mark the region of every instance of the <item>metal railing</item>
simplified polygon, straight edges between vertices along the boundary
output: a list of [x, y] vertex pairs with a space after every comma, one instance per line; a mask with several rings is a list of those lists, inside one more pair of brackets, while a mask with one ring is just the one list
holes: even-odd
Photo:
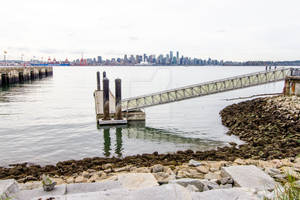
[[272, 70], [267, 70], [259, 72], [236, 76], [224, 79], [217, 80], [178, 88], [140, 96], [129, 98], [122, 100], [122, 111], [129, 111], [163, 104], [180, 101], [192, 98], [213, 94], [227, 91], [249, 87], [269, 83], [284, 80], [286, 76], [294, 75], [294, 73], [300, 73], [300, 69], [290, 68], [280, 68]]

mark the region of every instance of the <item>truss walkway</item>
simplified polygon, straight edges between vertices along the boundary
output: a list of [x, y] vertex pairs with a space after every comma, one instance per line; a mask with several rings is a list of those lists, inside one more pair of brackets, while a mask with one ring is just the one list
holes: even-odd
[[284, 80], [286, 76], [289, 76], [296, 72], [300, 72], [296, 69], [292, 68], [277, 68], [279, 69], [269, 70], [237, 76], [198, 84], [183, 87], [150, 94], [136, 97], [129, 98], [122, 100], [122, 111], [130, 111], [153, 106], [175, 102], [207, 95], [238, 89], [254, 86], [280, 81]]

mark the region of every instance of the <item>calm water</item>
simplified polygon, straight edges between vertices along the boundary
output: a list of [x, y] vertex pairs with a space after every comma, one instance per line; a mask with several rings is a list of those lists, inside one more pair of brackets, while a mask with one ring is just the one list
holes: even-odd
[[151, 153], [155, 151], [162, 153], [188, 149], [197, 150], [204, 150], [225, 145], [232, 141], [241, 143], [236, 137], [226, 135], [227, 129], [221, 123], [219, 111], [228, 105], [239, 102], [237, 101], [226, 101], [225, 99], [264, 93], [282, 92], [283, 82], [249, 88], [197, 98], [175, 103], [163, 105], [145, 109], [146, 115], [146, 126], [135, 126], [122, 128], [98, 129], [96, 125], [93, 92], [96, 87], [96, 71], [106, 71], [110, 82], [111, 90], [114, 91], [114, 78], [122, 78], [123, 98], [135, 96], [172, 88], [258, 71], [264, 70], [264, 67], [55, 67], [53, 77], [11, 88], [7, 90], [0, 89], [0, 165], [4, 165], [28, 161], [33, 163], [46, 164], [53, 163], [63, 160], [97, 156], [122, 156], [145, 153]]

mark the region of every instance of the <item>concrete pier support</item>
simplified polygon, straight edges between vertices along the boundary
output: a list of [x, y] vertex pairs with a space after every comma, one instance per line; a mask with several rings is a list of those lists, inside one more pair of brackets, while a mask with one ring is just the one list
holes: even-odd
[[38, 78], [42, 79], [42, 78], [53, 75], [53, 68], [51, 67], [0, 67], [0, 86], [9, 86], [14, 84], [23, 83], [30, 80], [33, 81]]
[[300, 96], [300, 76], [290, 76], [286, 77], [285, 81], [284, 90], [283, 92], [285, 96], [295, 95], [296, 96]]

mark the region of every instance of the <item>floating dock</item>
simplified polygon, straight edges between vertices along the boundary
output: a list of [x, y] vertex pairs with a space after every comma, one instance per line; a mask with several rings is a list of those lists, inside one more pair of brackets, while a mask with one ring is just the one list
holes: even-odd
[[0, 86], [4, 87], [9, 86], [14, 84], [23, 83], [27, 81], [32, 81], [37, 79], [41, 79], [45, 77], [52, 76], [53, 74], [53, 67], [25, 67], [21, 66], [17, 67], [8, 67], [4, 66], [6, 67], [0, 67]]
[[104, 71], [103, 76], [103, 89], [101, 89], [100, 78], [100, 72], [97, 72], [97, 89], [94, 93], [95, 103], [96, 118], [98, 126], [108, 126], [125, 125], [132, 122], [145, 122], [145, 113], [139, 109], [135, 110], [127, 111], [122, 110], [121, 84], [121, 79], [115, 79], [115, 96], [109, 89], [109, 81]]

